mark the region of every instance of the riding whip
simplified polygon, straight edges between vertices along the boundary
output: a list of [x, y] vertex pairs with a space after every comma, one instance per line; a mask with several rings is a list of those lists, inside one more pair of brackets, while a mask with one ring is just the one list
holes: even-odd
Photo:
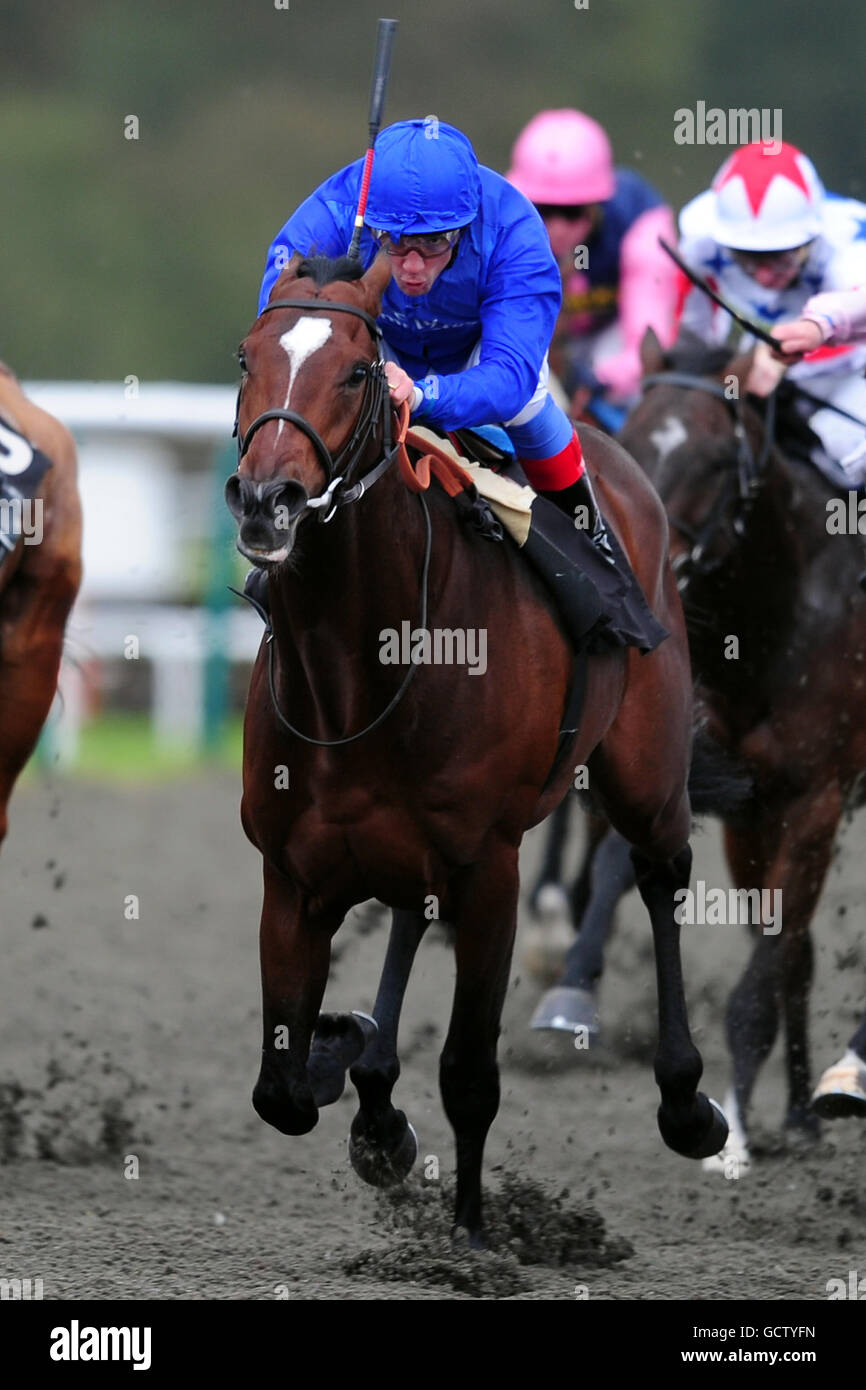
[[720, 307], [724, 310], [742, 327], [755, 337], [778, 350], [779, 344], [765, 328], [735, 310], [695, 271], [683, 260], [675, 249], [659, 235], [658, 243], [692, 283], [706, 294]]
[[380, 18], [378, 22], [377, 44], [371, 88], [369, 115], [369, 139], [363, 171], [358, 207], [355, 218], [353, 234], [347, 253], [349, 258], [358, 260], [361, 234], [365, 215], [373, 162], [375, 141], [378, 134], [383, 112], [390, 68], [391, 54], [397, 23], [394, 19]]

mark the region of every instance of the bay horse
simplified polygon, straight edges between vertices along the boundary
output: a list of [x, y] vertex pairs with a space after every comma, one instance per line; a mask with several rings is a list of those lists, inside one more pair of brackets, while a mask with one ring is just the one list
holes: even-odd
[[81, 508], [77, 484], [77, 455], [72, 435], [59, 421], [28, 399], [11, 370], [0, 362], [0, 472], [14, 455], [17, 470], [25, 465], [34, 445], [51, 463], [37, 485], [32, 507], [38, 506], [41, 522], [35, 544], [23, 533], [0, 565], [0, 845], [8, 830], [8, 802], [16, 780], [34, 748], [55, 696], [65, 625], [81, 581]]
[[[854, 1034], [845, 1057], [823, 1075], [810, 1106], [808, 1009], [813, 963], [810, 929], [843, 812], [863, 803], [866, 737], [862, 714], [866, 652], [866, 599], [858, 585], [863, 543], [857, 534], [830, 534], [827, 522], [833, 487], [809, 462], [787, 457], [744, 392], [752, 354], [730, 355], [684, 339], [665, 355], [652, 333], [643, 344], [644, 394], [619, 438], [654, 483], [666, 509], [672, 532], [671, 555], [683, 603], [694, 670], [707, 705], [714, 737], [747, 767], [755, 783], [752, 796], [725, 827], [725, 850], [736, 887], [780, 892], [783, 914], [780, 933], [756, 932], [753, 952], [727, 1007], [727, 1034], [734, 1077], [723, 1106], [732, 1129], [727, 1153], [748, 1164], [747, 1110], [758, 1073], [784, 1019], [787, 1086], [786, 1128], [814, 1135], [819, 1115], [866, 1114], [866, 1018]], [[536, 1014], [597, 1028], [596, 1007], [604, 944], [617, 900], [634, 882], [627, 847], [614, 830], [601, 839], [582, 868], [583, 927], [567, 958], [564, 976]], [[730, 636], [737, 638], [737, 655], [731, 658]]]
[[[703, 1064], [689, 1034], [673, 895], [689, 878], [692, 686], [685, 629], [667, 554], [667, 520], [650, 484], [621, 448], [591, 428], [582, 436], [588, 466], [649, 603], [671, 636], [646, 657], [621, 647], [589, 658], [580, 728], [551, 779], [573, 666], [572, 651], [538, 581], [510, 542], [494, 544], [459, 526], [445, 491], [410, 492], [393, 468], [392, 417], [376, 318], [391, 271], [383, 254], [363, 273], [356, 260], [293, 256], [239, 350], [243, 373], [238, 401], [239, 467], [225, 485], [242, 555], [266, 570], [271, 626], [252, 673], [244, 729], [242, 826], [263, 857], [264, 892], [260, 931], [264, 1049], [252, 1103], [262, 1119], [287, 1135], [304, 1135], [316, 1125], [320, 1106], [340, 1097], [348, 1066], [361, 1103], [350, 1139], [350, 1159], [364, 1180], [382, 1185], [405, 1176], [418, 1151], [414, 1131], [390, 1098], [399, 1073], [397, 1031], [402, 997], [416, 949], [431, 918], [454, 927], [456, 980], [450, 1024], [440, 1061], [440, 1092], [456, 1138], [455, 1235], [482, 1246], [481, 1155], [499, 1100], [497, 1041], [516, 925], [519, 847], [525, 830], [550, 812], [584, 762], [608, 816], [631, 844], [639, 886], [649, 912], [656, 951], [660, 1034], [655, 1067], [661, 1098], [657, 1122], [666, 1145], [686, 1156], [701, 1158], [722, 1148], [727, 1130], [718, 1107], [696, 1090]], [[393, 909], [391, 936], [373, 1015], [318, 1015], [329, 972], [331, 940], [351, 907], [373, 897]], [[488, 664], [482, 677], [451, 665], [411, 663], [402, 676], [380, 658], [384, 635], [408, 619], [423, 631], [485, 631]]]

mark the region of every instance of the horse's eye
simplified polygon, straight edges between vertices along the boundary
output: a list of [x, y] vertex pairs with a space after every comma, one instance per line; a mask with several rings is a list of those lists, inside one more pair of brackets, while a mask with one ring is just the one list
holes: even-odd
[[363, 363], [358, 363], [353, 369], [348, 379], [348, 384], [353, 385], [359, 385], [365, 382], [369, 373], [369, 368], [367, 364]]
[[248, 369], [247, 362], [243, 346], [240, 346], [236, 355], [241, 369], [243, 373], [247, 373]]

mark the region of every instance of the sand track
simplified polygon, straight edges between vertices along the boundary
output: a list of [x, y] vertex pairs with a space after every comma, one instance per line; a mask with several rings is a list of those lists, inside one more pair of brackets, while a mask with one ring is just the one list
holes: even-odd
[[[657, 1134], [651, 1063], [654, 993], [649, 934], [636, 896], [625, 903], [602, 998], [608, 1046], [576, 1057], [567, 1040], [530, 1036], [524, 1028], [537, 995], [515, 962], [501, 1043], [503, 1102], [488, 1148], [486, 1179], [496, 1249], [481, 1258], [449, 1250], [447, 1205], [453, 1173], [452, 1140], [437, 1092], [437, 1060], [450, 1005], [453, 958], [440, 933], [424, 942], [409, 991], [402, 1032], [403, 1073], [394, 1097], [418, 1129], [422, 1157], [403, 1194], [392, 1200], [362, 1186], [348, 1167], [344, 1143], [356, 1102], [351, 1087], [308, 1137], [288, 1140], [260, 1123], [249, 1104], [260, 1045], [257, 943], [260, 862], [238, 827], [238, 781], [217, 774], [141, 790], [32, 780], [13, 798], [11, 831], [0, 865], [0, 1182], [0, 1277], [43, 1278], [45, 1298], [259, 1299], [264, 1298], [825, 1299], [827, 1280], [866, 1266], [866, 1128], [851, 1120], [825, 1127], [821, 1143], [805, 1151], [779, 1136], [784, 1094], [778, 1049], [766, 1068], [757, 1096], [759, 1164], [740, 1181], [708, 1181], [697, 1166], [666, 1152]], [[855, 853], [863, 822], [849, 830], [828, 881], [816, 924], [816, 987], [812, 1003], [814, 1072], [837, 1058], [866, 998], [866, 951], [862, 931], [866, 865]], [[720, 1011], [748, 951], [740, 928], [687, 929], [684, 953], [695, 1036], [704, 1053], [706, 1088], [720, 1096], [728, 1082]], [[370, 1008], [385, 941], [369, 910], [353, 915], [342, 928], [326, 1008]], [[696, 840], [696, 873], [721, 883], [717, 832], [711, 828]], [[124, 916], [130, 894], [139, 897], [139, 919]], [[527, 839], [526, 863], [536, 857], [536, 835]]]

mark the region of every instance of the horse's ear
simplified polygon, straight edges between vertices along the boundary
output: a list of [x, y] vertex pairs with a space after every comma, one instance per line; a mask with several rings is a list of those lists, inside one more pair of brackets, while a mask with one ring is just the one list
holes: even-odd
[[390, 257], [384, 252], [380, 252], [360, 281], [364, 288], [367, 301], [368, 311], [375, 317], [379, 311], [383, 294], [391, 278], [392, 268]]
[[736, 378], [739, 386], [739, 394], [746, 395], [746, 386], [752, 366], [757, 344], [753, 344], [748, 350], [740, 353], [729, 362], [724, 368], [722, 376], [726, 383], [732, 377]]
[[289, 261], [282, 270], [272, 289], [269, 299], [276, 297], [284, 292], [287, 284], [297, 278], [297, 270], [304, 257], [300, 251], [295, 251]]
[[664, 351], [654, 329], [648, 325], [640, 342], [639, 353], [643, 376], [653, 375], [662, 372], [665, 366]]

